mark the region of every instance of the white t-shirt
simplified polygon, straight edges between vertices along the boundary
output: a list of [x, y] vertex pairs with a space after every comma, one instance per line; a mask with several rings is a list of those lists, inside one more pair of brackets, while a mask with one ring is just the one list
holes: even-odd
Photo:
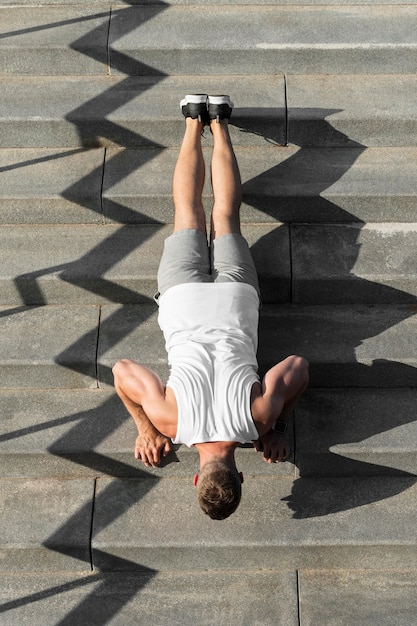
[[259, 381], [256, 355], [258, 338], [259, 300], [257, 292], [250, 284], [227, 282], [223, 283], [187, 283], [168, 289], [159, 299], [159, 311], [158, 322], [164, 334], [170, 370], [167, 386], [173, 389], [178, 404], [178, 428], [173, 443], [183, 443], [190, 447], [196, 443], [215, 441], [233, 441], [244, 443], [258, 439], [258, 433], [251, 415], [250, 398], [253, 384]]

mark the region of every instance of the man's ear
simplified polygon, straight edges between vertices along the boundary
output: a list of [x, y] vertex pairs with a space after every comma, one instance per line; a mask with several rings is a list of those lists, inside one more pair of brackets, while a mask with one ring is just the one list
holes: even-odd
[[193, 483], [196, 488], [198, 482], [199, 476], [199, 474], [195, 474], [194, 476]]
[[240, 480], [241, 484], [243, 484], [244, 480], [243, 473], [241, 472], [238, 473]]

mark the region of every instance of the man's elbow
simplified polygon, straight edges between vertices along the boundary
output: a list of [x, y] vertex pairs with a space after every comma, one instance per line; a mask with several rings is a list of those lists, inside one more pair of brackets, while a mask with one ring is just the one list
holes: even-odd
[[114, 364], [112, 368], [112, 371], [115, 382], [122, 380], [127, 374], [128, 373], [131, 361], [128, 359], [121, 359]]
[[293, 369], [297, 372], [299, 379], [303, 382], [306, 387], [309, 381], [309, 364], [308, 360], [304, 357], [297, 355], [293, 355], [289, 358], [292, 359], [292, 365]]

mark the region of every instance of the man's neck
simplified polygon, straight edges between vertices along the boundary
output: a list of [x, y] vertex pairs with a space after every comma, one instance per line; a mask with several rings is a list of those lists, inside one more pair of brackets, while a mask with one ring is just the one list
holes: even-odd
[[236, 442], [208, 442], [195, 444], [195, 447], [199, 453], [200, 461], [200, 471], [205, 464], [216, 459], [224, 462], [233, 467], [236, 467], [234, 455], [234, 451], [239, 444]]

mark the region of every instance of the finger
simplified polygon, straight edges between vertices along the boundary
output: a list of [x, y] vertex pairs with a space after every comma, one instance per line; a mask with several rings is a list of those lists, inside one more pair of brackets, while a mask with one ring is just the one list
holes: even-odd
[[263, 456], [265, 461], [270, 462], [270, 449], [269, 447], [264, 445], [263, 448]]
[[165, 444], [163, 451], [163, 456], [166, 457], [169, 453], [171, 450], [171, 445], [169, 441], [168, 440]]
[[279, 451], [279, 456], [278, 460], [280, 461], [284, 461], [288, 458], [289, 454], [289, 447], [287, 446], [282, 446]]
[[275, 449], [271, 449], [270, 454], [270, 461], [271, 463], [275, 463], [277, 462], [278, 450], [274, 448]]
[[157, 448], [155, 447], [151, 449], [151, 458], [152, 466], [154, 467], [160, 464], [160, 453], [161, 452], [160, 448]]

